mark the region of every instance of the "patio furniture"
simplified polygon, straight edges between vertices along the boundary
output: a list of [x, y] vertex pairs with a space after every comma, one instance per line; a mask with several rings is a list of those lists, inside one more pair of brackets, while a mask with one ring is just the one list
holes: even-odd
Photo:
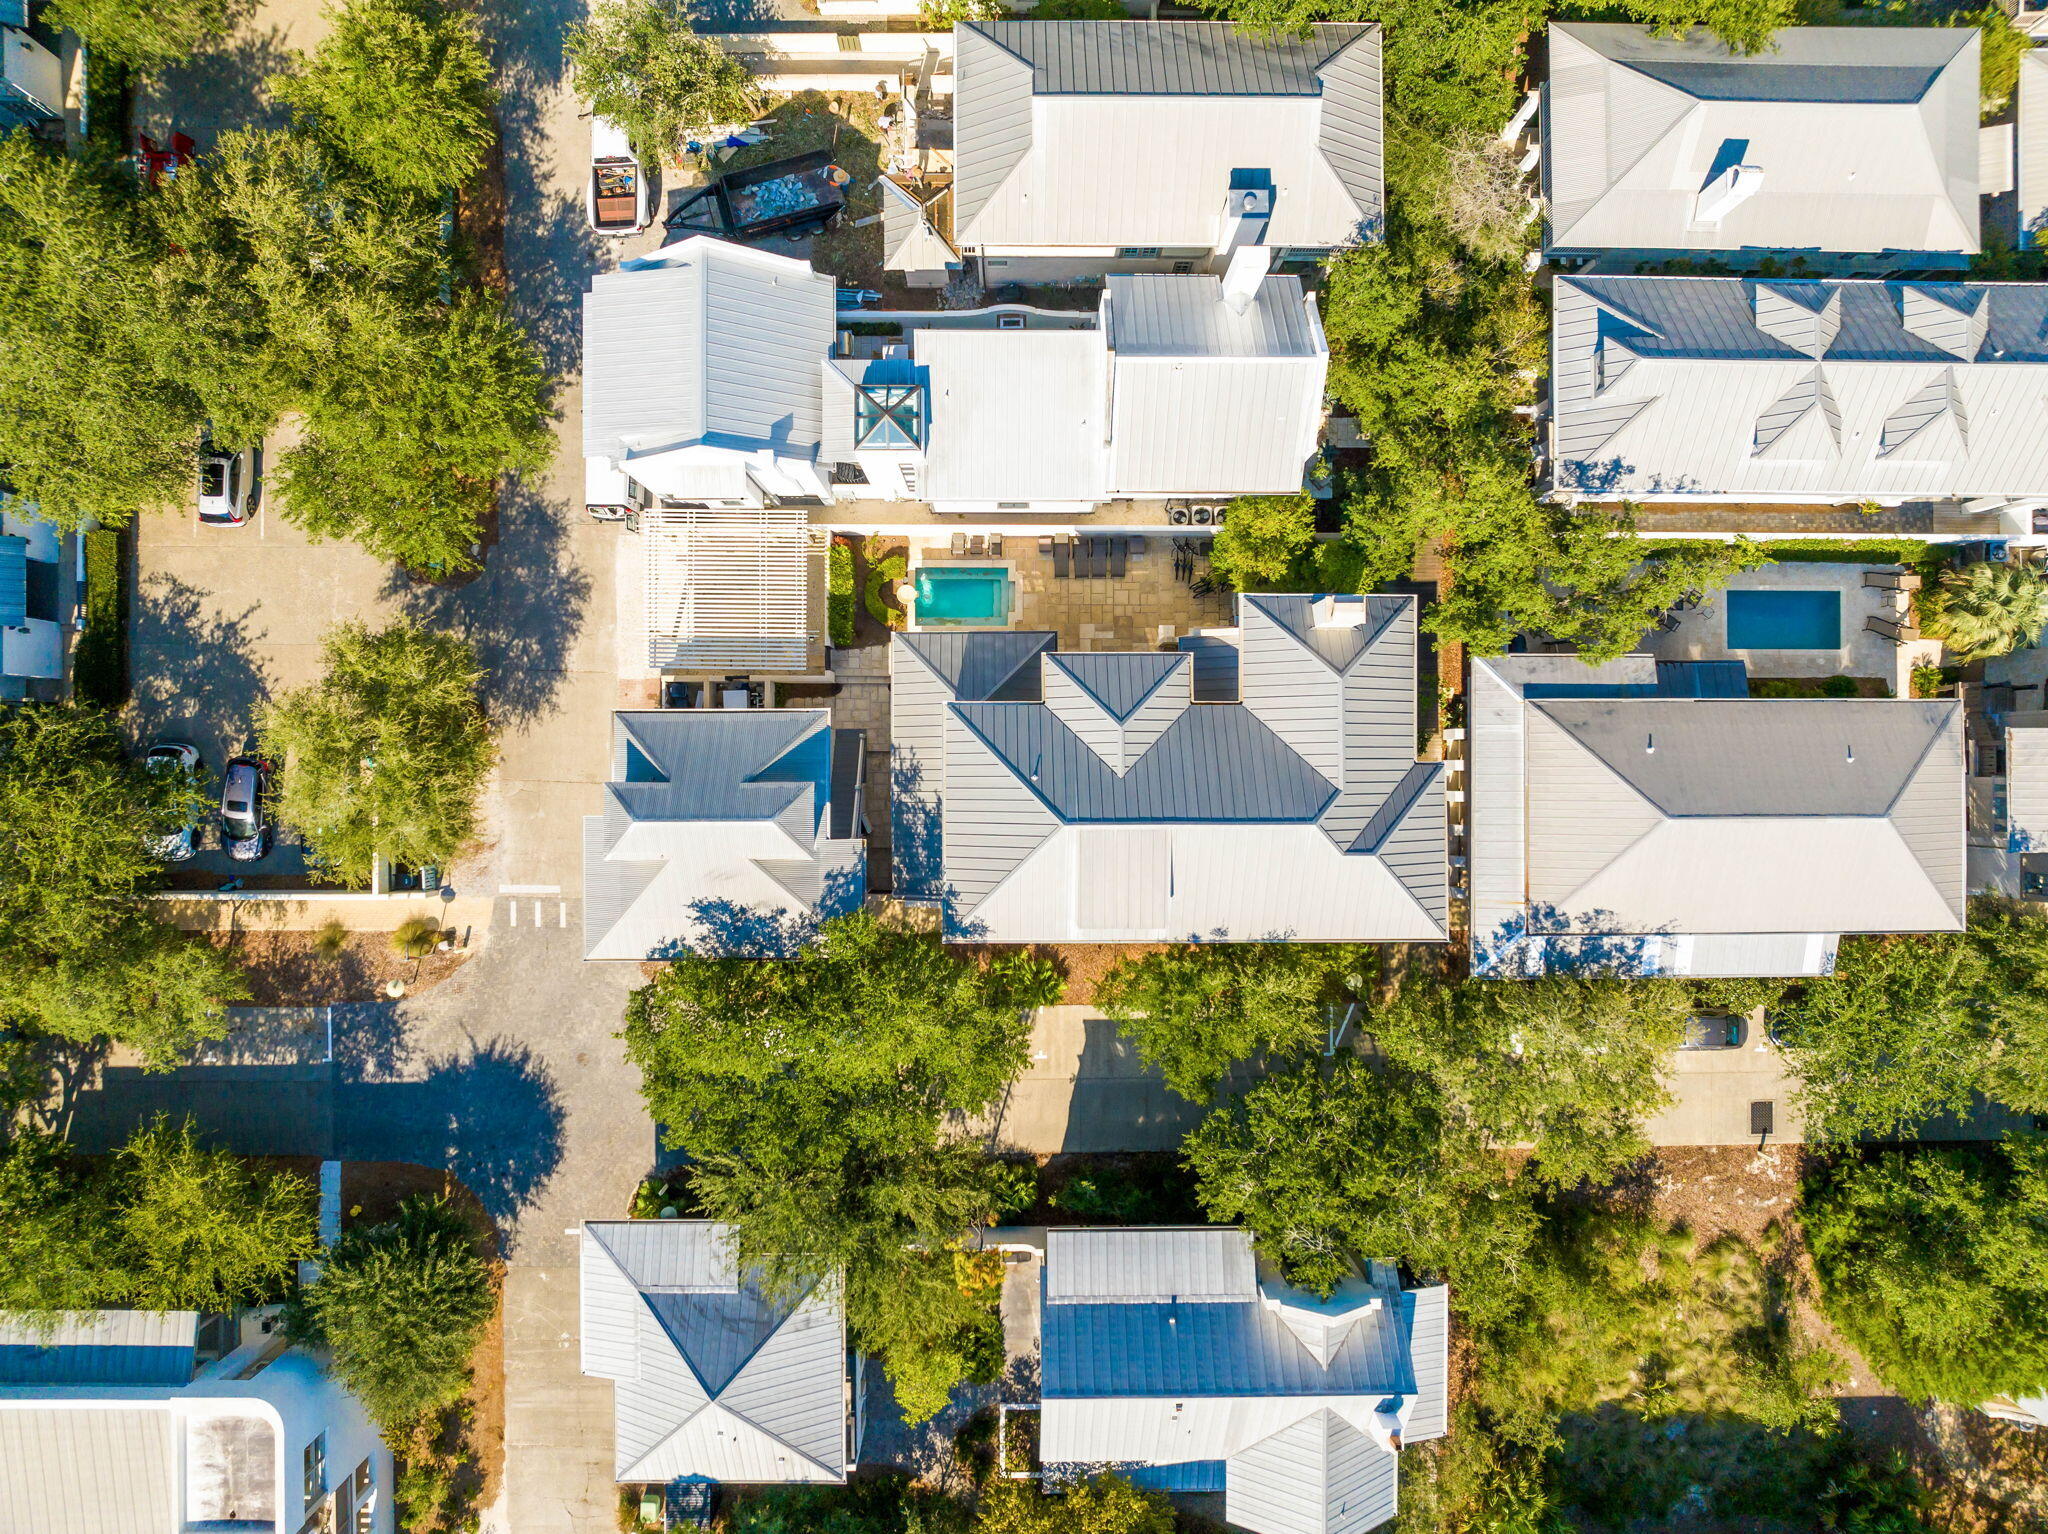
[[967, 535], [961, 531], [957, 531], [952, 534], [949, 547], [950, 554], [954, 557], [965, 557], [967, 550]]
[[1093, 537], [1081, 537], [1074, 540], [1074, 573], [1077, 578], [1093, 578], [1094, 541]]
[[1902, 591], [1917, 591], [1921, 585], [1921, 579], [1917, 574], [1900, 569], [1883, 569], [1864, 572], [1863, 587], [1868, 588]]
[[1864, 627], [1866, 632], [1874, 633], [1886, 638], [1896, 645], [1904, 643], [1908, 637], [1905, 626], [1897, 621], [1873, 615], [1867, 618]]
[[1109, 574], [1109, 538], [1099, 536], [1090, 540], [1092, 547], [1090, 573], [1093, 578], [1106, 578]]
[[1069, 540], [1065, 538], [1051, 540], [1051, 550], [1054, 579], [1069, 579], [1071, 549]]
[[977, 534], [972, 536], [969, 540], [968, 552], [969, 557], [976, 558], [984, 557], [986, 550], [985, 536]]
[[1147, 548], [1147, 539], [1143, 536], [1133, 536], [1128, 541], [1130, 554], [1135, 557], [1145, 555]]
[[1048, 536], [1042, 536], [1037, 540], [1039, 555], [1043, 558], [1051, 558], [1054, 546], [1054, 539]]
[[1004, 541], [1002, 535], [991, 534], [988, 540], [988, 552], [991, 557], [998, 557], [1002, 555]]
[[1126, 575], [1127, 565], [1127, 541], [1121, 537], [1108, 540], [1110, 546], [1109, 555], [1109, 573], [1112, 578], [1122, 578]]

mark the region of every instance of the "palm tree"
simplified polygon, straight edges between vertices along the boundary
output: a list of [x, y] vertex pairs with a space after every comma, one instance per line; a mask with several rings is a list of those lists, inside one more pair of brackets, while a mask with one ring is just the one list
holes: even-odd
[[2048, 585], [2033, 568], [2022, 564], [1983, 562], [1945, 576], [1937, 590], [1925, 632], [1943, 641], [1958, 662], [2001, 656], [2036, 641], [2048, 623]]

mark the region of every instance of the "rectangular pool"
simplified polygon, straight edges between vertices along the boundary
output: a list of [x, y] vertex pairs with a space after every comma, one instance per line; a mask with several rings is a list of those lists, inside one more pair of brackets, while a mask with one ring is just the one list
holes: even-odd
[[915, 573], [913, 618], [919, 625], [1006, 625], [1010, 619], [1011, 583], [1006, 571], [1000, 568], [924, 566]]
[[1739, 590], [1726, 593], [1726, 646], [1731, 650], [1835, 650], [1841, 648], [1841, 594], [1835, 590]]

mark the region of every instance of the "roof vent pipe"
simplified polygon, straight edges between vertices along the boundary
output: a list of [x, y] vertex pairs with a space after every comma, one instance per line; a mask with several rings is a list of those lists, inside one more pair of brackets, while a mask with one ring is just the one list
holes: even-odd
[[1654, 738], [1654, 733], [1646, 735], [1646, 743], [1645, 748], [1646, 754], [1654, 754], [1655, 749]]
[[1700, 224], [1717, 225], [1736, 207], [1761, 189], [1764, 177], [1762, 167], [1735, 164], [1716, 176], [1697, 194], [1693, 222]]
[[1223, 279], [1222, 294], [1224, 302], [1234, 313], [1243, 314], [1247, 312], [1269, 272], [1271, 251], [1269, 246], [1240, 246], [1233, 252]]

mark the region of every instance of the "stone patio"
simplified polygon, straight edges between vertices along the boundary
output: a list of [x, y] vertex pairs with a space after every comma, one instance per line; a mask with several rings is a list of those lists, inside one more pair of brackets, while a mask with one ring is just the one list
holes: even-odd
[[[1057, 631], [1061, 650], [1149, 650], [1173, 646], [1174, 640], [1194, 629], [1228, 627], [1235, 621], [1232, 594], [1226, 590], [1199, 597], [1174, 575], [1174, 548], [1171, 536], [1146, 536], [1144, 552], [1131, 552], [1123, 578], [1055, 578], [1050, 554], [1041, 552], [1039, 534], [1006, 534], [1001, 555], [953, 559], [945, 543], [924, 544], [916, 549], [912, 565], [1011, 566], [1017, 592], [1010, 628]], [[1196, 555], [1196, 574], [1207, 573], [1207, 558]]]
[[1875, 616], [1903, 622], [1909, 614], [1910, 594], [1863, 585], [1865, 572], [1891, 566], [1802, 562], [1766, 565], [1733, 577], [1726, 590], [1835, 590], [1841, 595], [1841, 647], [1828, 650], [1731, 650], [1727, 645], [1725, 592], [1711, 593], [1695, 607], [1681, 614], [1675, 630], [1647, 635], [1642, 647], [1664, 661], [1742, 659], [1752, 677], [1819, 678], [1837, 674], [1881, 678], [1901, 697], [1912, 660], [1922, 647], [1912, 642], [1902, 646], [1864, 628], [1866, 619]]

